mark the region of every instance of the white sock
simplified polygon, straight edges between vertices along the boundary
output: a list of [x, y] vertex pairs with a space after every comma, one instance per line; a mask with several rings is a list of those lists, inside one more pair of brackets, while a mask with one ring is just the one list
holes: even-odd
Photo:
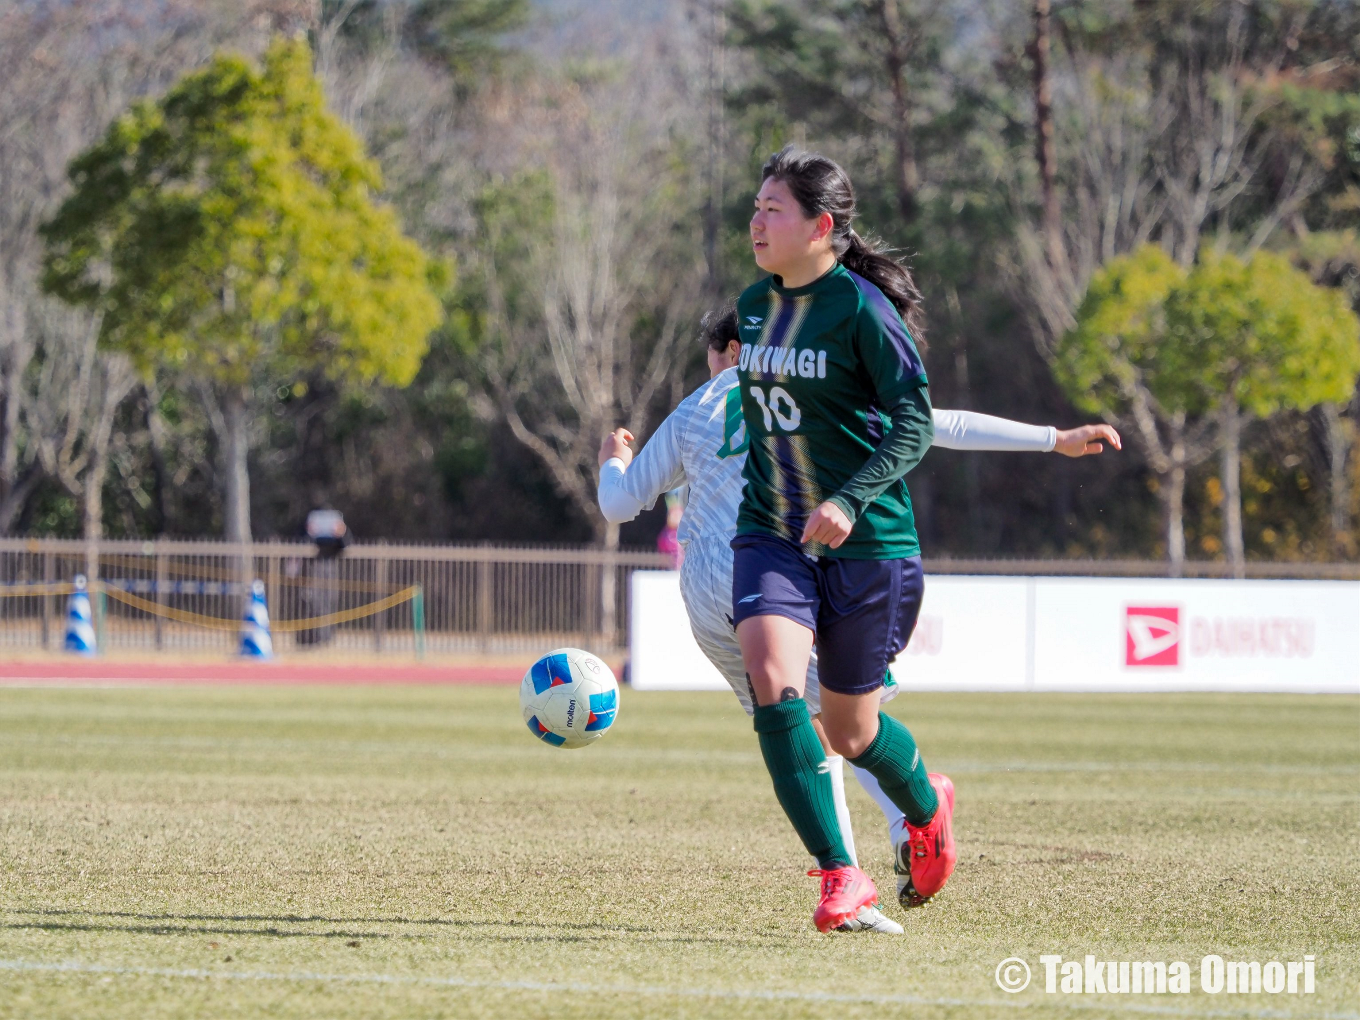
[[844, 757], [832, 755], [826, 758], [832, 783], [835, 809], [843, 840], [852, 864], [858, 867], [851, 820], [846, 799], [844, 783], [843, 769]]
[[876, 777], [870, 772], [852, 764], [852, 768], [859, 783], [881, 809], [887, 822], [890, 839], [895, 839], [905, 822], [904, 813], [883, 791]]

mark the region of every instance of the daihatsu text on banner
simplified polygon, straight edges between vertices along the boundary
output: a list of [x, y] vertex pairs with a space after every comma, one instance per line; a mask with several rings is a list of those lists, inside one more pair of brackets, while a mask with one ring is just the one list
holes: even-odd
[[1034, 679], [1037, 690], [1360, 692], [1360, 585], [1353, 582], [1058, 578], [1035, 578]]

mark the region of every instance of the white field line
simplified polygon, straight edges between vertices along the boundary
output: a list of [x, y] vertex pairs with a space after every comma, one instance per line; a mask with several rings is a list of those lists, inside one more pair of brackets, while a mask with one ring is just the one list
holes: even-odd
[[[0, 970], [14, 972], [37, 972], [267, 982], [402, 985], [467, 989], [605, 995], [760, 1001], [785, 1001], [957, 1007], [1096, 1009], [1105, 1012], [1126, 1012], [1185, 1017], [1247, 1017], [1274, 1020], [1302, 1015], [1278, 1010], [1182, 1010], [1153, 1004], [1096, 1002], [1072, 1001], [1069, 997], [1020, 1000], [938, 998], [907, 995], [844, 994], [779, 990], [670, 987], [644, 985], [599, 985], [576, 982], [492, 981], [447, 977], [429, 977], [377, 974], [330, 974], [304, 971], [274, 972], [111, 966], [73, 961], [49, 963], [19, 959], [0, 959]], [[1360, 1013], [1311, 1014], [1324, 1020], [1360, 1020]]]

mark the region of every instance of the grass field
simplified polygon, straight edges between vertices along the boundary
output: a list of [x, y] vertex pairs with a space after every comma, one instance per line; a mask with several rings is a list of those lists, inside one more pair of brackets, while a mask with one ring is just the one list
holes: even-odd
[[[706, 1017], [1355, 1016], [1360, 1005], [1360, 868], [1357, 864], [1360, 698], [1263, 696], [904, 695], [892, 708], [914, 728], [930, 765], [955, 778], [960, 864], [946, 892], [921, 911], [884, 907], [908, 928], [905, 937], [816, 933], [809, 920], [816, 893], [805, 856], [778, 809], [746, 719], [728, 696], [625, 693], [618, 725], [587, 751], [558, 752], [529, 738], [510, 687], [0, 689], [0, 1017]], [[1194, 974], [1190, 995], [1044, 995], [1040, 953], [1090, 954], [1109, 960], [1189, 960]], [[1318, 959], [1316, 995], [1205, 995], [1198, 962], [1208, 952], [1250, 961]], [[878, 810], [849, 782], [862, 862], [892, 901], [891, 861]], [[1027, 991], [1007, 996], [993, 981], [998, 962], [1023, 957], [1036, 973]]]

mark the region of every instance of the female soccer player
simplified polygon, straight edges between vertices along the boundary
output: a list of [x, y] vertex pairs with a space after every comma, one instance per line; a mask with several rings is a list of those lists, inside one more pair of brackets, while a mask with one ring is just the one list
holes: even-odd
[[[732, 560], [731, 541], [735, 533], [747, 442], [735, 367], [740, 348], [735, 308], [707, 318], [704, 330], [711, 380], [684, 400], [665, 420], [635, 459], [627, 443], [634, 438], [623, 428], [606, 437], [600, 451], [601, 472], [598, 496], [603, 515], [614, 524], [629, 521], [666, 491], [688, 482], [691, 494], [680, 524], [680, 541], [685, 551], [680, 586], [696, 642], [731, 686], [749, 716], [754, 710], [737, 640], [731, 622]], [[935, 410], [935, 444], [955, 449], [1060, 452], [1073, 457], [1102, 451], [1101, 438], [1119, 445], [1119, 436], [1106, 425], [1090, 426], [1066, 431], [1026, 425], [972, 413]], [[884, 811], [893, 845], [900, 892], [907, 886], [906, 829], [902, 812], [883, 794], [872, 774], [856, 769], [856, 777]], [[848, 852], [854, 860], [854, 842], [841, 779], [841, 757], [831, 754], [823, 738], [836, 808]], [[866, 907], [849, 926], [853, 929], [900, 931], [899, 926]], [[808, 665], [805, 698], [815, 724], [820, 702], [815, 657]], [[889, 676], [879, 696], [886, 701], [897, 691]]]
[[832, 748], [877, 779], [883, 792], [907, 817], [907, 902], [926, 901], [945, 885], [956, 859], [951, 823], [954, 793], [949, 777], [928, 772], [909, 729], [879, 710], [887, 662], [908, 645], [924, 593], [920, 551], [904, 477], [930, 447], [934, 432], [926, 373], [912, 336], [921, 332], [921, 296], [906, 268], [854, 233], [854, 192], [846, 172], [826, 157], [785, 148], [765, 164], [750, 229], [755, 260], [770, 276], [743, 292], [737, 304], [743, 342], [737, 370], [749, 443], [734, 550], [733, 618], [755, 704], [754, 725], [780, 803], [818, 866], [822, 892], [813, 923], [826, 932], [878, 900], [873, 881], [852, 862], [837, 818], [825, 757], [803, 696], [814, 638], [817, 644], [822, 726]]

